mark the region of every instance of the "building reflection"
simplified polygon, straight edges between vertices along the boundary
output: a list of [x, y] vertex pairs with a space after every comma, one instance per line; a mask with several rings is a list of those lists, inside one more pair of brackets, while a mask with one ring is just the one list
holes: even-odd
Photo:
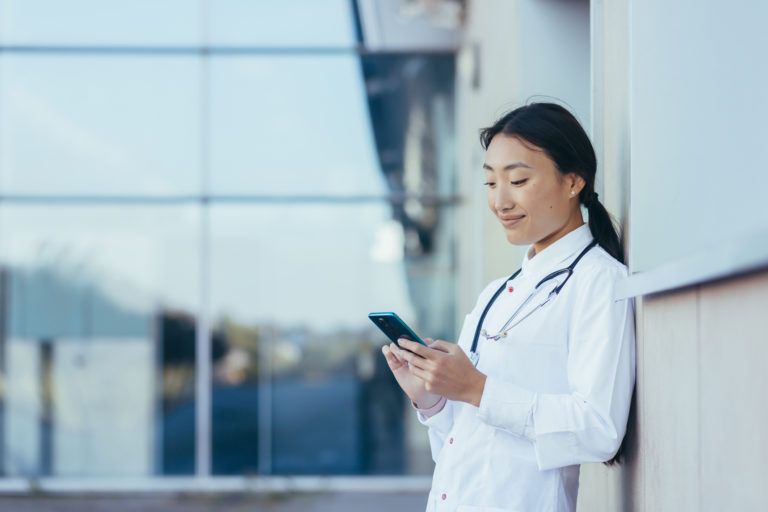
[[[94, 286], [79, 285], [50, 269], [23, 270], [6, 267], [2, 270], [2, 297], [9, 297], [2, 314], [3, 394], [3, 451], [6, 474], [32, 476], [52, 475], [189, 474], [194, 473], [195, 431], [195, 358], [196, 316], [179, 310], [162, 309], [150, 316], [124, 307]], [[214, 474], [259, 474], [266, 468], [259, 458], [259, 440], [270, 439], [268, 474], [401, 474], [405, 469], [404, 400], [379, 352], [381, 335], [369, 328], [317, 332], [308, 327], [246, 326], [224, 316], [212, 332], [212, 442]], [[265, 396], [263, 386], [269, 394], [268, 424], [259, 416]]]

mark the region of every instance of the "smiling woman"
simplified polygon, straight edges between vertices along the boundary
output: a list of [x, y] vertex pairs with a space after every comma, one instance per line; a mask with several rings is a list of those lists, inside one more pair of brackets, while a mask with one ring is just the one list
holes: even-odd
[[[488, 205], [501, 222], [510, 243], [520, 245], [533, 243], [538, 253], [555, 240], [583, 223], [578, 201], [574, 196], [584, 187], [585, 179], [575, 173], [561, 174], [554, 162], [540, 149], [532, 147], [517, 136], [500, 134], [491, 141], [487, 149], [485, 168]], [[514, 162], [505, 166], [505, 162]]]
[[[403, 339], [382, 349], [390, 368], [417, 410], [419, 420], [429, 428], [430, 445], [436, 466], [427, 510], [547, 510], [566, 512], [575, 511], [580, 463], [616, 460], [626, 431], [635, 375], [635, 344], [632, 300], [613, 300], [614, 282], [627, 275], [619, 237], [594, 191], [596, 160], [592, 145], [578, 121], [564, 108], [551, 103], [534, 103], [512, 111], [481, 132], [488, 205], [501, 224], [510, 243], [529, 246], [519, 271], [489, 283], [465, 320], [457, 344], [426, 338], [427, 347]], [[583, 222], [581, 204], [589, 211], [589, 225]]]

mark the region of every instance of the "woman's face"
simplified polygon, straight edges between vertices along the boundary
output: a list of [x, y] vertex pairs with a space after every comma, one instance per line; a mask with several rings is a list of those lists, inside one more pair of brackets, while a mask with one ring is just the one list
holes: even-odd
[[554, 163], [544, 151], [514, 136], [498, 134], [491, 141], [486, 151], [484, 169], [486, 180], [488, 205], [502, 224], [509, 242], [518, 245], [533, 244], [537, 253], [564, 235], [583, 224], [578, 195], [585, 183], [584, 179], [574, 173], [565, 175], [559, 172]]

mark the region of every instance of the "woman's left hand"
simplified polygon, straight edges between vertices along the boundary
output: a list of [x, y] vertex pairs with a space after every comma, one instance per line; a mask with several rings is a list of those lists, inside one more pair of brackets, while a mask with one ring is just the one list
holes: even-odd
[[427, 391], [444, 396], [449, 399], [467, 402], [475, 406], [479, 406], [486, 379], [485, 375], [476, 369], [464, 352], [458, 345], [441, 340], [436, 341], [427, 347], [419, 343], [401, 338], [397, 343], [403, 348], [397, 356], [407, 361], [411, 372], [424, 381]]

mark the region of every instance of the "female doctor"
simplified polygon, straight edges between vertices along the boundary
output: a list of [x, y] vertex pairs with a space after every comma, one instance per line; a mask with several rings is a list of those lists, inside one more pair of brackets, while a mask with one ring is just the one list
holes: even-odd
[[[481, 293], [473, 310], [466, 316], [457, 344], [427, 339], [429, 347], [404, 339], [383, 348], [383, 353], [399, 385], [411, 399], [421, 422], [427, 426], [432, 455], [436, 463], [427, 510], [468, 512], [539, 511], [567, 512], [576, 510], [580, 463], [614, 460], [625, 433], [635, 377], [635, 345], [632, 300], [614, 300], [614, 283], [628, 274], [619, 239], [608, 214], [594, 191], [596, 159], [591, 143], [576, 119], [564, 107], [549, 103], [533, 103], [511, 111], [481, 132], [481, 143], [486, 152], [483, 167], [488, 204], [512, 244], [529, 245], [519, 271], [491, 282]], [[588, 211], [588, 225], [583, 221], [581, 205]]]

